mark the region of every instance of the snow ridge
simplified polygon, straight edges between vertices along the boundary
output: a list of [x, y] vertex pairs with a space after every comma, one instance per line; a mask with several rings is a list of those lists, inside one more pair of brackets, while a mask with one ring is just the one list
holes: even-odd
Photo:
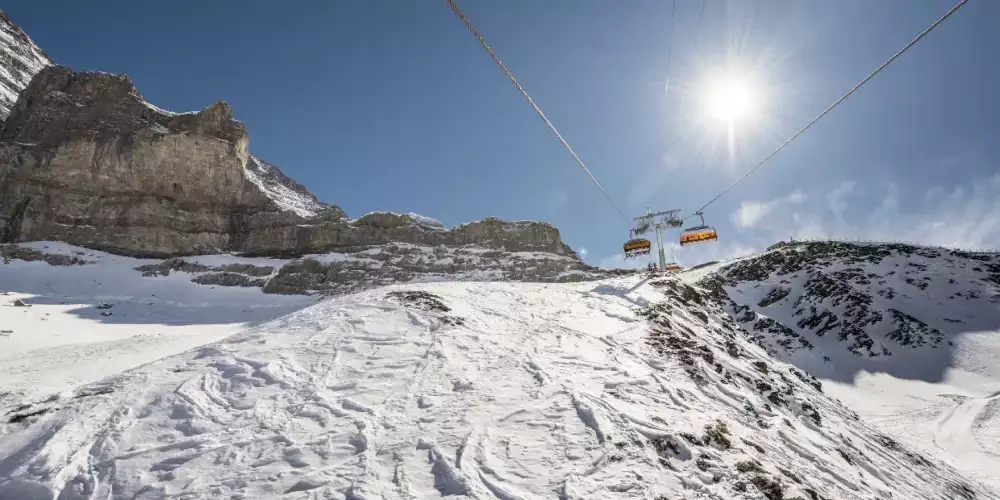
[[[954, 335], [964, 331], [993, 329], [1000, 321], [1000, 254], [971, 253], [899, 244], [883, 245], [826, 242], [791, 245], [723, 267], [704, 282], [707, 286], [724, 288], [729, 297], [733, 297], [733, 314], [752, 331], [780, 322], [785, 340], [765, 335], [761, 339], [773, 355], [804, 356], [806, 351], [821, 350], [828, 356], [841, 357], [844, 348], [858, 362], [891, 364], [890, 357], [901, 353], [911, 362], [913, 355], [935, 356], [935, 352], [946, 351]], [[815, 349], [818, 344], [829, 348]]]
[[49, 58], [4, 12], [0, 10], [0, 120], [6, 119], [20, 94], [30, 82], [33, 76], [45, 67], [54, 64]]
[[305, 188], [288, 177], [276, 167], [261, 160], [254, 155], [250, 155], [244, 171], [248, 180], [252, 182], [283, 211], [293, 212], [301, 217], [308, 218], [315, 217], [329, 208], [329, 206], [321, 202]]

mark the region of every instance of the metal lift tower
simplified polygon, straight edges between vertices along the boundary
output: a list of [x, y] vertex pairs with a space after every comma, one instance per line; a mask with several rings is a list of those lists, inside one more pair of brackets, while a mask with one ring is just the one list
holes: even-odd
[[658, 248], [659, 264], [659, 268], [662, 272], [666, 270], [666, 263], [662, 235], [662, 229], [667, 228], [678, 228], [682, 226], [682, 221], [679, 217], [680, 209], [676, 209], [654, 213], [647, 207], [647, 213], [634, 219], [636, 222], [635, 235], [645, 234], [655, 229]]

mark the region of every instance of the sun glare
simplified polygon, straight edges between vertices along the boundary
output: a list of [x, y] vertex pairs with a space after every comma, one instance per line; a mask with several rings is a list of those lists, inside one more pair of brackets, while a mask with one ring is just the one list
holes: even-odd
[[705, 89], [704, 103], [705, 113], [711, 118], [732, 124], [750, 119], [756, 110], [757, 103], [753, 87], [746, 79], [734, 77], [723, 77], [708, 83]]

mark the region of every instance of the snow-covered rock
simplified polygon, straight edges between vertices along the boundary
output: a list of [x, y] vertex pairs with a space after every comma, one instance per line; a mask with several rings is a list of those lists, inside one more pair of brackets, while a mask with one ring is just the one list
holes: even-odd
[[[514, 281], [559, 282], [588, 281], [634, 273], [627, 270], [612, 271], [592, 267], [571, 256], [540, 252], [508, 252], [473, 245], [457, 246], [430, 246], [399, 243], [368, 247], [356, 252], [312, 254], [292, 259], [250, 258], [227, 255], [206, 255], [162, 260], [150, 259], [115, 260], [113, 255], [55, 242], [0, 245], [0, 255], [5, 263], [42, 261], [53, 266], [95, 266], [98, 261], [82, 259], [80, 255], [103, 256], [103, 262], [128, 263], [131, 267], [114, 269], [115, 274], [134, 272], [148, 278], [187, 277], [192, 282], [204, 285], [263, 289], [264, 293], [336, 295], [398, 283], [454, 280], [463, 281]], [[0, 267], [0, 280], [6, 276], [6, 268]]]
[[46, 54], [15, 24], [7, 16], [4, 12], [0, 10], [0, 122], [7, 117], [19, 95], [27, 86], [34, 75], [42, 69], [53, 64]]
[[759, 340], [773, 354], [794, 359], [811, 357], [810, 353], [821, 352], [835, 362], [859, 367], [895, 369], [904, 363], [914, 370], [942, 368], [913, 361], [920, 359], [938, 358], [948, 352], [954, 336], [963, 332], [995, 329], [1000, 323], [1000, 254], [971, 253], [954, 250], [898, 244], [859, 244], [835, 242], [817, 242], [789, 245], [725, 266], [703, 284], [715, 287], [721, 286], [733, 303], [733, 315], [748, 329], [760, 333]]
[[252, 182], [282, 210], [293, 212], [301, 217], [308, 218], [315, 217], [325, 212], [339, 209], [321, 202], [304, 187], [287, 176], [276, 167], [254, 156], [250, 155], [245, 167], [246, 176]]
[[750, 333], [755, 341], [774, 356], [827, 380], [831, 391], [896, 439], [939, 456], [972, 477], [1000, 486], [1000, 355], [1000, 254], [896, 244], [861, 244], [834, 242], [815, 242], [776, 246], [765, 254], [722, 266], [697, 278], [725, 303], [730, 316]]

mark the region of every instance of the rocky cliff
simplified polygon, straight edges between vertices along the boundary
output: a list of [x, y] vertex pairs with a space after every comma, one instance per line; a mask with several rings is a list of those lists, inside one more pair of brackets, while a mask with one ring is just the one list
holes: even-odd
[[43, 68], [52, 65], [52, 61], [48, 57], [30, 38], [0, 10], [0, 120], [7, 117], [19, 95], [27, 86], [33, 76]]
[[62, 241], [124, 253], [151, 255], [167, 255], [215, 251], [232, 248], [235, 235], [245, 228], [237, 221], [267, 211], [280, 215], [280, 210], [243, 173], [249, 155], [246, 129], [232, 118], [230, 107], [220, 101], [195, 114], [165, 114], [147, 105], [128, 77], [101, 73], [76, 73], [65, 67], [51, 66], [38, 73], [19, 98], [0, 131], [0, 240], [6, 242], [47, 239]]
[[339, 208], [323, 203], [273, 166], [249, 154], [247, 131], [223, 101], [196, 113], [174, 114], [148, 104], [127, 77], [102, 73], [76, 73], [66, 67], [52, 66], [40, 71], [20, 97], [0, 132], [0, 242], [55, 240], [128, 255], [164, 257], [219, 252], [290, 256], [331, 251], [358, 251], [371, 246], [398, 242], [434, 246], [478, 245], [485, 248], [512, 251], [538, 251], [576, 257], [553, 226], [535, 222], [506, 222], [491, 218], [447, 230], [413, 216], [381, 212], [350, 220]]
[[[0, 131], [0, 243], [53, 240], [124, 255], [161, 258], [223, 252], [262, 256], [293, 257], [330, 252], [356, 253], [391, 244], [456, 247], [470, 246], [492, 251], [547, 253], [579, 262], [577, 255], [561, 241], [558, 230], [547, 224], [529, 221], [507, 222], [492, 218], [447, 229], [438, 222], [419, 216], [377, 212], [352, 220], [337, 206], [326, 204], [276, 167], [249, 153], [249, 135], [227, 104], [220, 101], [196, 113], [171, 113], [148, 103], [127, 76], [74, 71], [56, 65], [0, 11], [0, 118], [6, 118]], [[438, 272], [437, 267], [412, 266], [403, 262], [409, 272]]]

